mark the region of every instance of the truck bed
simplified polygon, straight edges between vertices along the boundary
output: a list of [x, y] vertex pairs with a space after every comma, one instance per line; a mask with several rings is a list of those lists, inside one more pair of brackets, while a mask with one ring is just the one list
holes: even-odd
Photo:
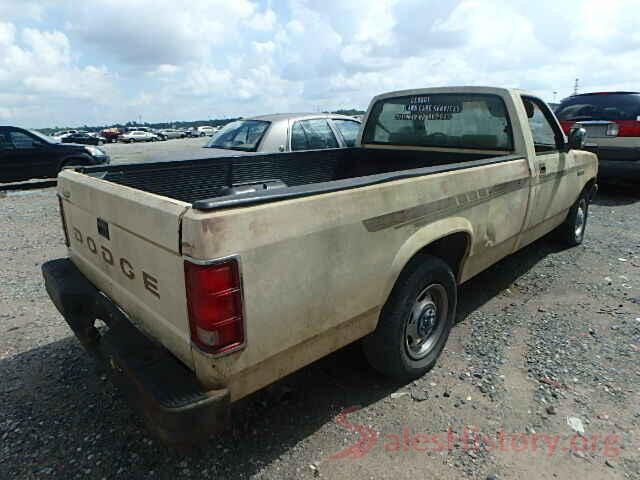
[[80, 168], [80, 172], [114, 183], [192, 204], [194, 208], [206, 211], [328, 192], [389, 181], [396, 179], [470, 167], [473, 163], [481, 165], [512, 159], [513, 155], [498, 156], [494, 153], [431, 152], [415, 150], [396, 150], [365, 148], [340, 149], [225, 157], [206, 159], [118, 165]]

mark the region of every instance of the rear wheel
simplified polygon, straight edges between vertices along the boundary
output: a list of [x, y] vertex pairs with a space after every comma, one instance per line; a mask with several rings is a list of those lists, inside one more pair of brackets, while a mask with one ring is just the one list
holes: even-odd
[[400, 380], [408, 381], [422, 376], [434, 366], [443, 349], [455, 320], [457, 293], [455, 278], [449, 266], [439, 258], [428, 255], [421, 255], [407, 266], [399, 278], [382, 310], [376, 330], [364, 339], [363, 345], [366, 356], [373, 367], [382, 373]]
[[557, 238], [568, 246], [575, 246], [579, 245], [583, 242], [587, 221], [588, 215], [589, 197], [587, 192], [583, 192], [574, 205], [570, 209], [566, 219], [557, 229]]

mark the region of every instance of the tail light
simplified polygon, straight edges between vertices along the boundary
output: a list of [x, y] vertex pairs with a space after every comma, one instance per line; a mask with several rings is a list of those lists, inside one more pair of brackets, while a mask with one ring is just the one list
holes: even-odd
[[63, 203], [62, 199], [58, 194], [57, 199], [58, 197], [59, 211], [63, 230], [65, 239], [65, 243], [68, 248], [70, 246], [70, 242], [67, 228], [66, 224], [66, 220], [65, 216]]
[[561, 126], [563, 130], [566, 135], [570, 135], [569, 134], [575, 122], [571, 121], [560, 121]]
[[229, 353], [243, 348], [245, 344], [244, 319], [241, 279], [238, 260], [234, 258], [208, 265], [200, 265], [185, 260], [185, 279], [191, 338], [194, 345], [204, 353], [218, 355]]
[[640, 137], [640, 121], [634, 120], [626, 120], [622, 121], [615, 122], [619, 127], [618, 137]]

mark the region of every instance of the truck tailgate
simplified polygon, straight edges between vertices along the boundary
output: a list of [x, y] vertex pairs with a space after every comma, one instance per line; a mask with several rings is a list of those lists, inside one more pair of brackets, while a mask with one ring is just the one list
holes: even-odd
[[70, 245], [68, 255], [81, 272], [102, 292], [120, 307], [135, 325], [151, 337], [159, 341], [188, 366], [192, 366], [192, 359], [184, 280], [183, 258], [180, 254], [180, 224], [182, 216], [190, 206], [186, 203], [111, 183], [66, 169], [58, 178], [58, 191], [61, 198]]

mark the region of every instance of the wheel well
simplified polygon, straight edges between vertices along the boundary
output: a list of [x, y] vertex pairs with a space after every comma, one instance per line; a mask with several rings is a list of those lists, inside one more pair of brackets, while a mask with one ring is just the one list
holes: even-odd
[[457, 281], [458, 280], [461, 268], [462, 262], [466, 256], [470, 243], [470, 235], [465, 232], [457, 232], [441, 238], [425, 246], [416, 253], [410, 262], [422, 255], [431, 255], [439, 258], [449, 265]]

